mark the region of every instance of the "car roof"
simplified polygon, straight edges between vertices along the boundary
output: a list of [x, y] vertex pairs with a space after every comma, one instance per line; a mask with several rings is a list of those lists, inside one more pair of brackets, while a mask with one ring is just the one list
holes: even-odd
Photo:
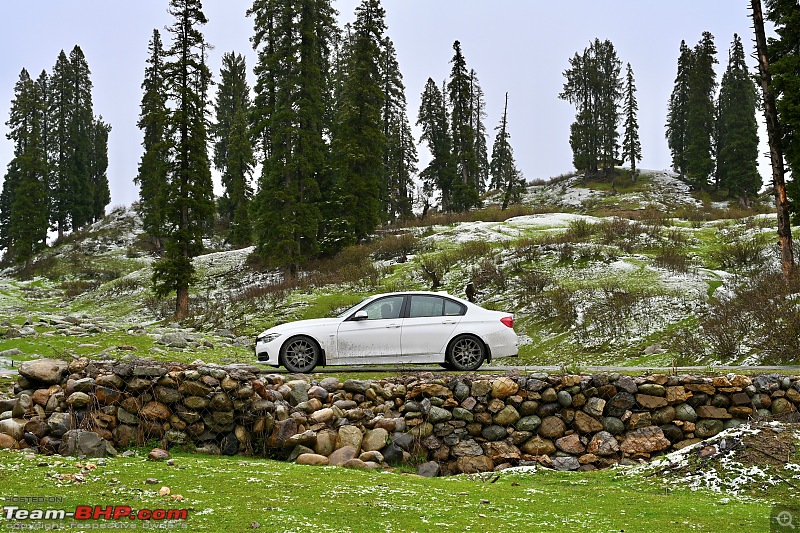
[[445, 291], [395, 291], [397, 292], [382, 293], [373, 295], [365, 299], [364, 301], [377, 299], [382, 297], [391, 296], [419, 295], [428, 296], [435, 296], [446, 297], [465, 303], [469, 303], [468, 301], [448, 293]]

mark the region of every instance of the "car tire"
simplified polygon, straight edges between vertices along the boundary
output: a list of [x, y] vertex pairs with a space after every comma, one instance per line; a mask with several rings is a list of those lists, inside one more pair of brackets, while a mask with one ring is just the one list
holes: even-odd
[[453, 370], [466, 371], [473, 371], [478, 369], [483, 363], [486, 357], [486, 349], [482, 341], [473, 335], [462, 335], [455, 338], [448, 347], [447, 352], [447, 361]]
[[443, 368], [447, 370], [453, 370], [453, 367], [449, 361], [446, 361], [438, 364]]
[[280, 357], [280, 362], [289, 372], [296, 373], [309, 373], [317, 366], [320, 354], [320, 350], [316, 342], [308, 336], [298, 336], [289, 339], [281, 348]]

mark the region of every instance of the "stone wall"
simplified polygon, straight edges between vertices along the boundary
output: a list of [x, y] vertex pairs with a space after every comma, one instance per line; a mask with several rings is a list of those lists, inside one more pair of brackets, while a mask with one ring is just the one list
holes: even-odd
[[652, 375], [637, 377], [615, 374], [580, 375], [510, 374], [504, 376], [411, 374], [397, 378], [377, 380], [300, 379], [294, 376], [258, 373], [261, 367], [163, 364], [150, 361], [124, 362], [57, 361], [44, 359], [22, 363], [14, 398], [0, 401], [0, 448], [31, 448], [41, 453], [98, 456], [128, 447], [156, 444], [163, 448], [178, 446], [210, 454], [254, 454], [312, 464], [332, 464], [371, 469], [413, 460], [423, 475], [483, 472], [517, 465], [538, 464], [565, 470], [604, 468], [622, 462], [645, 459], [690, 445], [753, 417], [796, 416], [800, 402], [800, 376], [761, 375], [753, 377], [734, 375], [713, 377]]

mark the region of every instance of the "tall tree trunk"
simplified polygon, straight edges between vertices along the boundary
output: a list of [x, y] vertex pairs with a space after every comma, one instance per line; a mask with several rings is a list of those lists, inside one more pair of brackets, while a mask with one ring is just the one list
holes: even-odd
[[176, 288], [176, 308], [175, 319], [179, 321], [185, 319], [189, 313], [189, 289], [187, 285], [182, 285]]
[[788, 201], [786, 191], [784, 176], [785, 175], [780, 130], [775, 102], [775, 96], [772, 89], [763, 16], [761, 5], [761, 0], [751, 0], [752, 13], [754, 25], [761, 86], [764, 98], [764, 110], [768, 135], [772, 173], [778, 224], [778, 233], [781, 257], [781, 266], [784, 277], [788, 280], [792, 275], [794, 270], [793, 249]]

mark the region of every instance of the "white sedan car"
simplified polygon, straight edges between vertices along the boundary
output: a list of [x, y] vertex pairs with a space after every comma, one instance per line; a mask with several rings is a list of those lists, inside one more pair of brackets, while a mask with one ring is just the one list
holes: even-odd
[[335, 318], [304, 320], [283, 324], [269, 329], [257, 336], [255, 350], [258, 361], [276, 367], [281, 365], [291, 372], [309, 373], [318, 365], [342, 365], [420, 363], [438, 364], [454, 370], [472, 371], [493, 358], [516, 356], [518, 351], [518, 338], [513, 328], [514, 324], [513, 314], [488, 310], [467, 301], [443, 293], [427, 292], [401, 292], [376, 295], [368, 298]]

